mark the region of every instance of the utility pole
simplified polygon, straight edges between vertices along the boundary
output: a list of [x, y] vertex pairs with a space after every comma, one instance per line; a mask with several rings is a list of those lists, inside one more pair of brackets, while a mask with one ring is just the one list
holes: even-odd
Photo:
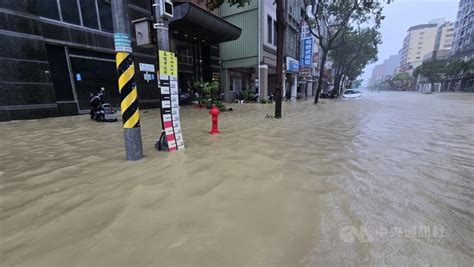
[[[153, 27], [156, 31], [155, 39], [156, 43], [156, 61], [159, 65], [159, 50], [166, 51], [170, 51], [169, 38], [169, 31], [168, 22], [161, 15], [163, 12], [163, 0], [152, 0]], [[164, 132], [162, 132], [160, 139], [164, 138], [159, 145], [163, 145], [163, 144], [167, 144], [166, 136]], [[165, 145], [158, 150], [165, 150], [169, 149]], [[160, 109], [161, 113], [161, 119], [163, 115], [164, 110], [162, 106]], [[162, 130], [166, 129], [165, 128], [163, 118], [162, 121]], [[160, 87], [160, 78], [158, 75], [158, 87]], [[160, 94], [160, 100], [161, 98], [161, 90], [159, 90]]]
[[158, 50], [166, 51], [170, 51], [169, 38], [169, 32], [168, 21], [163, 18], [161, 14], [162, 14], [165, 7], [162, 6], [167, 3], [162, 0], [152, 0], [153, 4], [152, 5], [154, 21], [154, 27], [156, 30], [156, 53], [158, 58]]
[[275, 104], [275, 118], [282, 118], [282, 102], [283, 80], [283, 59], [285, 43], [284, 44], [285, 38], [286, 19], [285, 16], [285, 0], [276, 0], [277, 25], [277, 47], [276, 78]]
[[158, 79], [158, 85], [160, 94], [161, 104], [160, 112], [161, 112], [162, 131], [159, 139], [155, 146], [158, 150], [171, 151], [180, 149], [184, 149], [184, 145], [182, 137], [179, 115], [179, 100], [177, 74], [177, 60], [174, 53], [170, 53], [169, 31], [168, 20], [173, 17], [173, 3], [169, 0], [152, 0], [153, 20], [153, 27], [156, 31], [156, 60], [159, 66]]
[[126, 160], [138, 160], [143, 158], [143, 153], [141, 136], [139, 106], [137, 93], [137, 89], [135, 81], [135, 71], [130, 34], [130, 24], [127, 7], [128, 0], [111, 0], [114, 35], [114, 39], [116, 55], [116, 65], [118, 76], [118, 85], [121, 98], [121, 109], [124, 133]]

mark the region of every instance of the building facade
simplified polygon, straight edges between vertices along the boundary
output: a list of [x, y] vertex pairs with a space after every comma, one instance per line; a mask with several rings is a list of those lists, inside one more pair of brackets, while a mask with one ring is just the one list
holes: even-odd
[[[0, 31], [0, 58], [3, 67], [0, 72], [0, 121], [80, 114], [89, 112], [89, 95], [98, 91], [101, 87], [105, 88], [105, 99], [115, 107], [119, 107], [120, 97], [118, 92], [113, 37], [111, 0], [27, 0], [25, 1], [0, 1], [0, 15], [2, 19]], [[219, 79], [220, 70], [218, 43], [239, 38], [240, 29], [203, 8], [202, 1], [175, 1], [175, 16], [170, 23], [170, 49], [177, 54], [179, 62], [178, 71], [180, 87], [186, 87], [187, 81]], [[136, 66], [136, 80], [141, 108], [151, 108], [160, 106], [156, 76], [140, 69], [140, 63], [156, 65], [155, 49], [135, 46], [135, 34], [132, 29], [132, 43]], [[128, 6], [129, 20], [134, 20], [151, 17], [151, 5], [149, 0], [130, 0]], [[210, 22], [214, 27], [208, 27]]]
[[397, 55], [391, 55], [389, 58], [385, 59], [383, 63], [378, 65], [374, 66], [370, 80], [369, 85], [375, 85], [379, 83], [387, 78], [392, 76], [396, 74], [399, 67], [400, 59], [401, 58]]
[[423, 56], [423, 62], [431, 60], [438, 60], [447, 59], [451, 56], [452, 52], [452, 48], [454, 35], [454, 29], [455, 23], [447, 21], [449, 22], [444, 22], [439, 24], [436, 37], [435, 42], [434, 50]]
[[405, 38], [403, 44], [402, 48], [399, 52], [400, 60], [400, 72], [411, 72], [417, 67], [421, 65], [423, 61], [423, 57], [427, 54], [431, 52], [435, 49], [435, 45], [437, 34], [438, 24], [434, 23], [426, 24], [413, 26], [408, 29], [408, 33]]
[[384, 75], [387, 76], [395, 75], [399, 66], [400, 58], [398, 55], [392, 55], [387, 59], [385, 60], [383, 64], [384, 66]]
[[383, 81], [384, 75], [384, 68], [383, 64], [377, 64], [379, 65], [375, 65], [372, 71], [372, 74], [370, 80], [369, 85], [376, 85], [381, 82]]
[[[237, 98], [240, 93], [246, 89], [257, 91], [259, 84], [265, 83], [258, 80], [259, 74], [259, 59], [262, 51], [261, 46], [261, 41], [258, 37], [262, 28], [261, 22], [259, 20], [263, 16], [260, 7], [260, 1], [251, 1], [249, 5], [239, 8], [235, 6], [230, 6], [226, 4], [220, 7], [219, 12], [220, 17], [242, 29], [242, 33], [237, 40], [220, 44], [221, 74], [221, 83], [226, 101], [232, 101]], [[275, 65], [275, 56], [270, 56], [265, 59]], [[271, 31], [268, 42], [273, 42]]]
[[453, 56], [459, 58], [465, 59], [466, 60], [474, 58], [474, 0], [460, 0], [456, 23], [455, 22], [455, 27], [453, 45]]
[[[242, 35], [236, 40], [220, 44], [220, 51], [222, 74], [222, 84], [225, 100], [231, 102], [241, 95], [242, 91], [249, 90], [258, 94], [260, 99], [265, 99], [274, 92], [276, 85], [276, 54], [277, 36], [276, 7], [273, 0], [252, 0], [249, 5], [240, 8], [226, 4], [220, 7], [219, 16], [242, 29]], [[285, 56], [289, 58], [292, 63], [299, 58], [299, 24], [301, 20], [301, 2], [296, 0], [287, 1], [286, 12], [287, 25], [285, 49]], [[296, 91], [299, 71], [290, 70], [287, 65], [285, 77], [284, 90], [290, 90], [294, 87], [293, 94], [296, 98]]]
[[[305, 86], [306, 82], [300, 74], [299, 67], [296, 71], [290, 64], [292, 62], [297, 62], [300, 56], [301, 38], [301, 30], [300, 26], [301, 22], [302, 5], [302, 1], [290, 0], [285, 2], [286, 4], [285, 11], [286, 9], [286, 19], [287, 25], [285, 35], [285, 48], [284, 53], [286, 58], [284, 84], [284, 94], [294, 101], [298, 97], [306, 97]], [[294, 63], [293, 67], [295, 67]]]
[[447, 21], [449, 22], [442, 23], [438, 28], [435, 43], [435, 50], [445, 50], [450, 51], [452, 47], [453, 43], [454, 33], [455, 27], [455, 23], [451, 22]]

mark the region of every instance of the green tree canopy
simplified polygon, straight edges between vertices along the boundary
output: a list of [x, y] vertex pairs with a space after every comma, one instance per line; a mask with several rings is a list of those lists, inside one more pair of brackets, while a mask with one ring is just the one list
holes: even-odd
[[[337, 40], [337, 42], [341, 42], [343, 44], [332, 51], [330, 56], [333, 60], [335, 69], [335, 89], [339, 91], [342, 89], [340, 85], [342, 78], [346, 77], [351, 81], [355, 80], [360, 75], [367, 64], [377, 61], [378, 46], [381, 42], [381, 37], [379, 31], [373, 28], [364, 28], [361, 29], [350, 31], [346, 34], [345, 40]], [[338, 39], [342, 39], [341, 35]]]
[[[369, 1], [365, 0], [336, 1], [305, 0], [307, 11], [305, 18], [311, 32], [317, 38], [321, 51], [321, 55], [320, 74], [318, 79], [317, 90], [314, 102], [317, 104], [322, 87], [322, 79], [325, 69], [325, 65], [327, 58], [329, 52], [343, 45], [346, 33], [351, 30], [352, 25], [364, 25], [378, 29], [383, 18], [382, 14], [383, 4], [386, 1], [378, 0]], [[339, 37], [342, 41], [335, 42]]]
[[423, 76], [424, 77], [428, 80], [428, 82], [432, 84], [440, 82], [444, 79], [449, 64], [449, 60], [429, 60], [431, 61], [424, 62], [422, 65], [415, 69], [414, 73], [413, 73], [415, 77], [419, 75]]

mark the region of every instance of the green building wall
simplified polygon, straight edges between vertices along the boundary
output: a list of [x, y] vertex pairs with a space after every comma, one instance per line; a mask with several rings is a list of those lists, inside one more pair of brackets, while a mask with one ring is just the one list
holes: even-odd
[[231, 6], [224, 4], [219, 10], [219, 16], [242, 29], [241, 35], [238, 40], [222, 43], [220, 45], [220, 56], [222, 63], [222, 68], [230, 68], [250, 66], [254, 66], [258, 64], [258, 24], [259, 13], [258, 6], [258, 1], [254, 0], [250, 2], [250, 4], [243, 7]]

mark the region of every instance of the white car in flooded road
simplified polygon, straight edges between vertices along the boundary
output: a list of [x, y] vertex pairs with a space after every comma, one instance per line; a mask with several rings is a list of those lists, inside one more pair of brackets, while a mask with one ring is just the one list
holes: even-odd
[[344, 92], [342, 97], [345, 99], [360, 99], [362, 96], [362, 92], [358, 90], [350, 89]]

